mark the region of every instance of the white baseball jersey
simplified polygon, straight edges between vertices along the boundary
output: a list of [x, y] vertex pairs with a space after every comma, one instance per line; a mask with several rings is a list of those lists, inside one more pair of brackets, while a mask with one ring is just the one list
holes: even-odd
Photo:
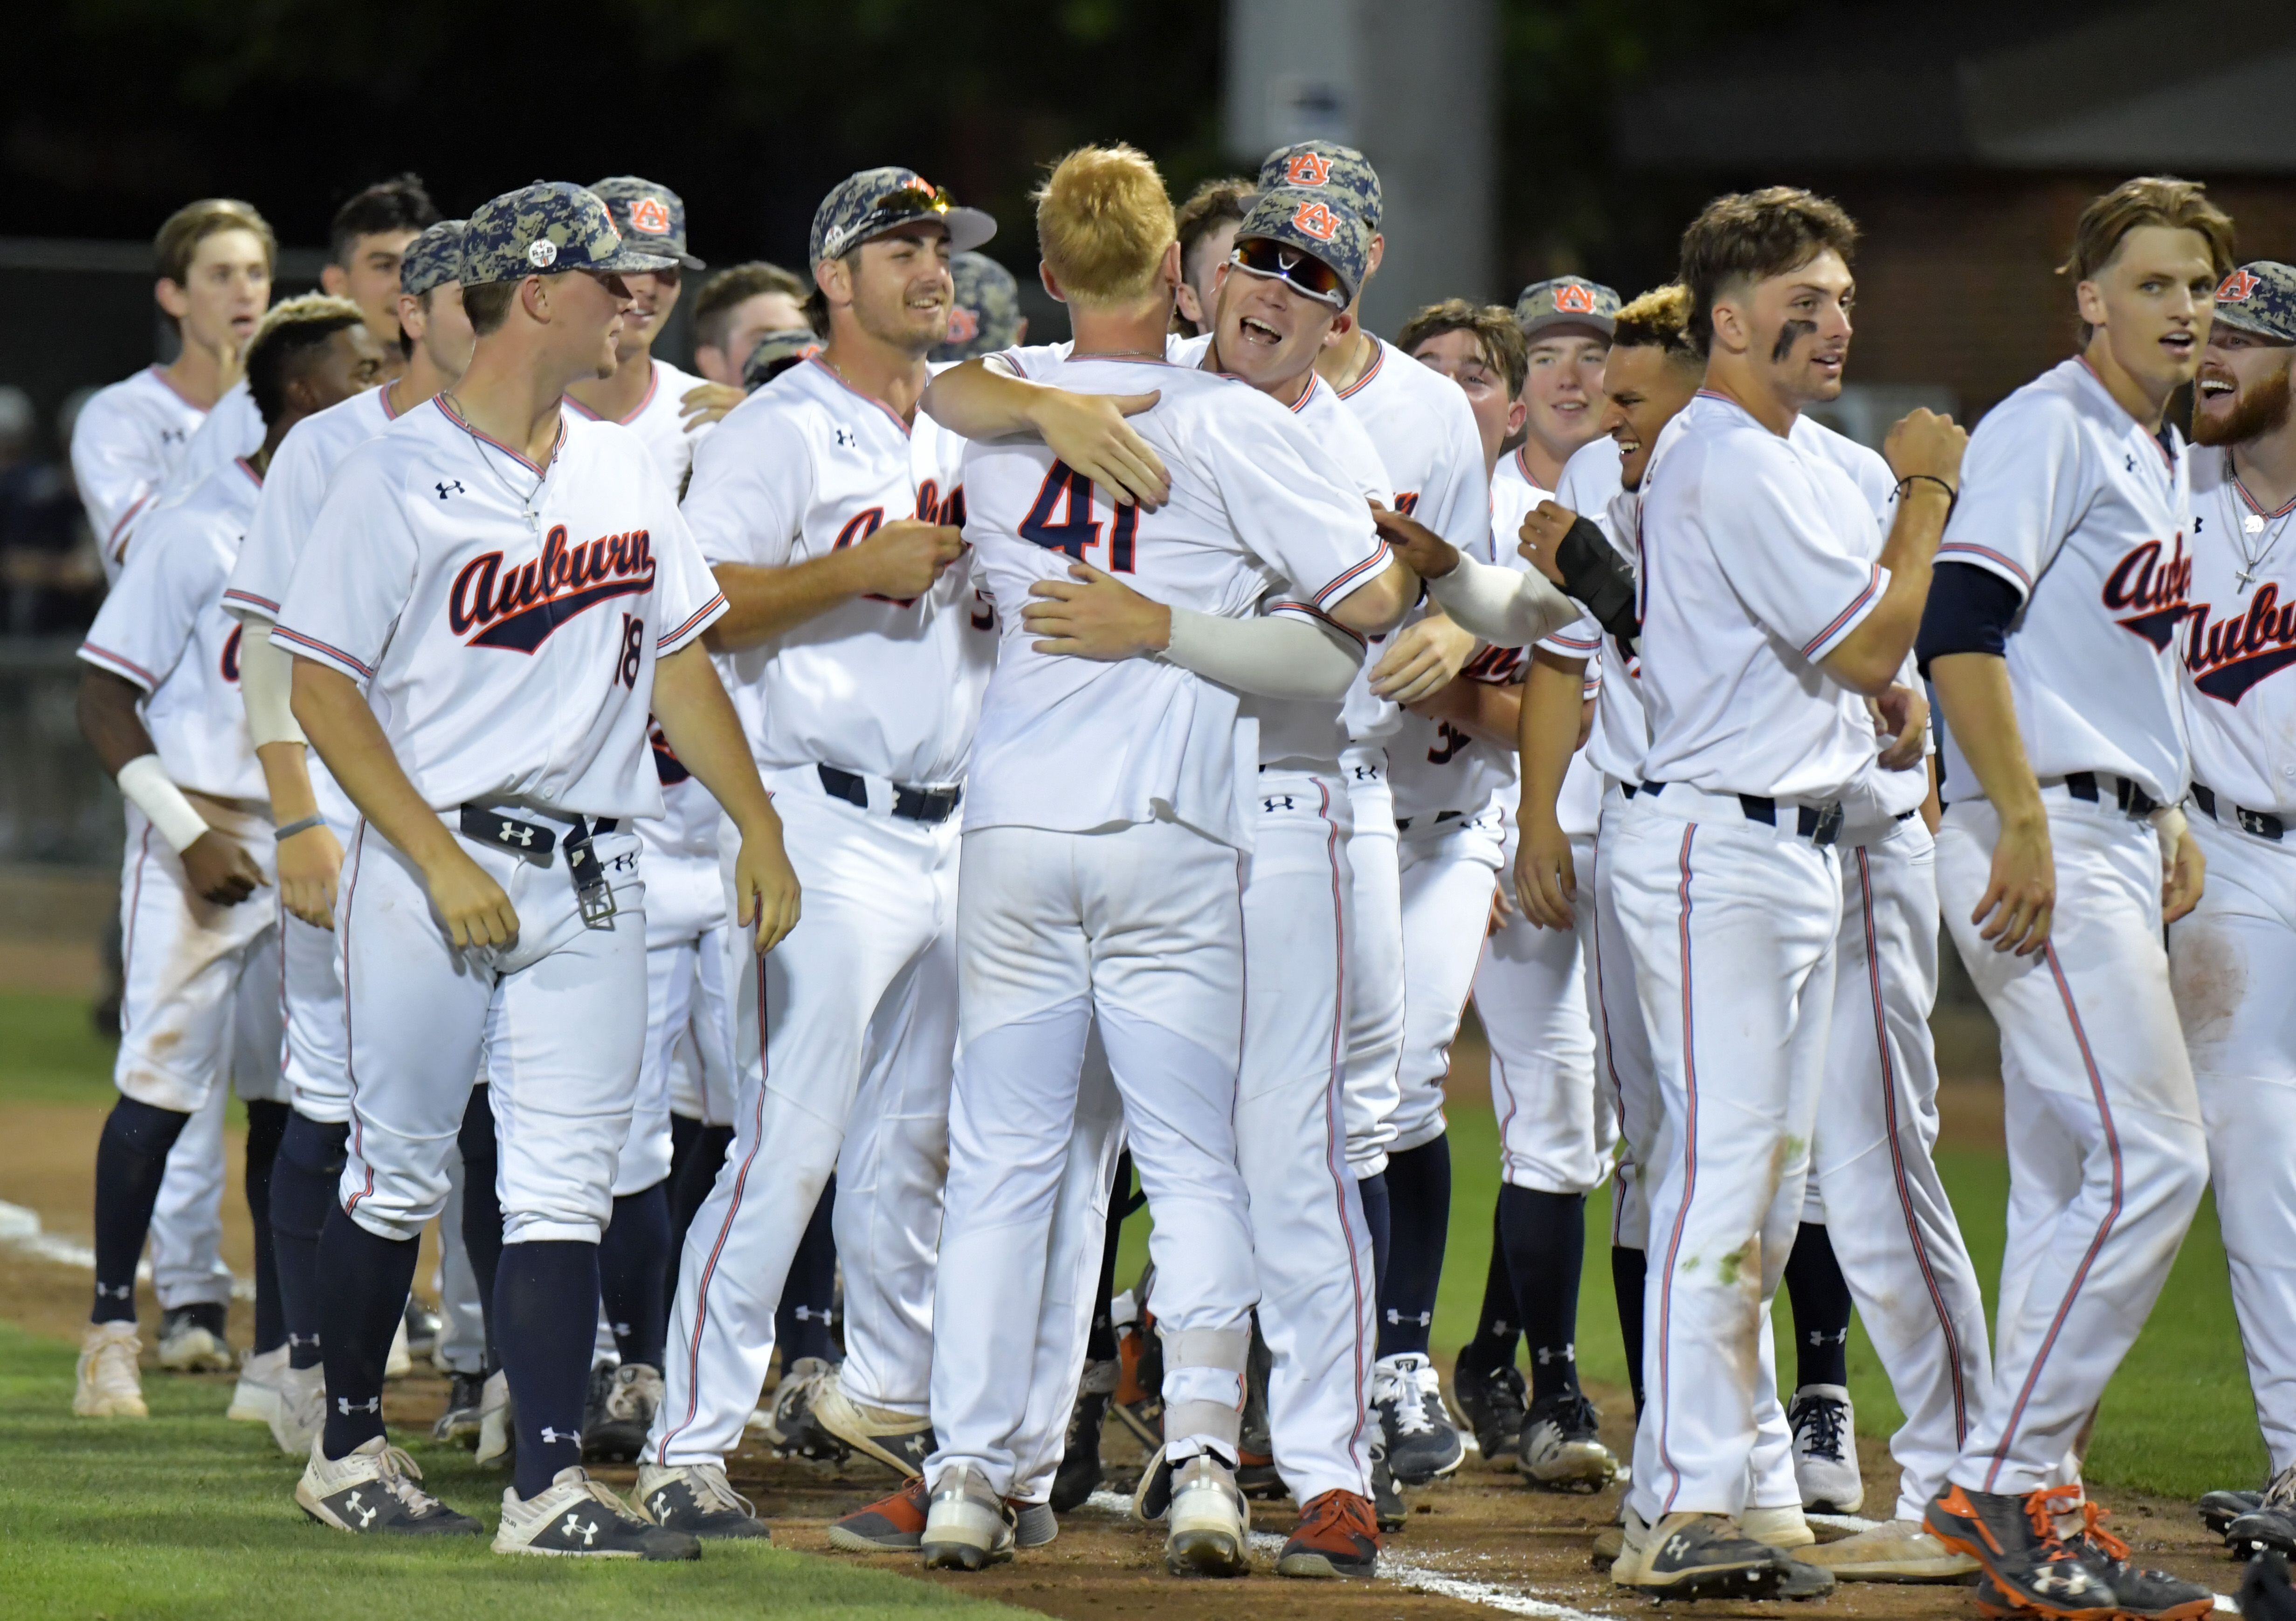
[[[2007, 581], [2024, 602], [2021, 615], [2006, 643], [2005, 659], [2029, 764], [2044, 783], [2079, 772], [2110, 773], [2136, 782], [2162, 804], [2183, 797], [2188, 765], [2171, 645], [2185, 610], [2194, 566], [2185, 544], [2191, 503], [2185, 443], [2172, 427], [2152, 435], [2111, 397], [2085, 360], [2076, 356], [2051, 369], [1998, 404], [1972, 433], [1963, 463], [1959, 497], [1937, 560], [1977, 566]], [[1984, 797], [1957, 744], [1948, 736], [1942, 794], [1949, 802]]]
[[[650, 356], [651, 381], [637, 406], [618, 421], [642, 439], [671, 491], [682, 490], [693, 461], [694, 446], [712, 424], [688, 432], [679, 408], [684, 397], [694, 388], [706, 385], [707, 380]], [[571, 412], [591, 420], [600, 420], [596, 413], [570, 395], [564, 403]]]
[[[821, 763], [912, 786], [948, 786], [963, 781], [996, 646], [996, 613], [975, 593], [972, 558], [961, 555], [922, 598], [902, 602], [867, 597], [847, 602], [763, 643], [732, 655], [730, 689], [760, 765], [783, 768]], [[853, 390], [818, 356], [789, 368], [736, 407], [698, 449], [684, 512], [707, 562], [776, 568], [824, 557], [899, 519], [961, 525], [966, 500], [959, 484], [964, 442], [921, 413], [908, 424], [879, 402]]]
[[2233, 474], [2228, 449], [2212, 446], [2195, 449], [2190, 455], [2192, 519], [2190, 604], [2177, 642], [2183, 666], [2182, 696], [2194, 781], [2208, 789], [2223, 803], [2296, 821], [2296, 675], [2282, 675], [2296, 663], [2296, 543], [2282, 544], [2296, 503], [2268, 513], [2257, 508]]
[[216, 798], [264, 803], [268, 794], [248, 733], [238, 688], [242, 626], [222, 609], [219, 592], [248, 528], [260, 480], [243, 462], [235, 462], [202, 482], [187, 498], [143, 524], [135, 553], [111, 591], [78, 652], [81, 659], [127, 679], [144, 692], [142, 716], [169, 779], [180, 787]]
[[1644, 780], [1687, 783], [1705, 791], [1833, 802], [1859, 777], [1874, 753], [1874, 727], [1861, 699], [1824, 674], [1819, 662], [1862, 622], [1880, 599], [1888, 577], [1874, 561], [1874, 512], [1858, 487], [1813, 439], [1779, 437], [1725, 396], [1702, 390], [1663, 430], [1644, 478], [1641, 521], [1642, 692], [1651, 721]]
[[1035, 580], [1062, 578], [1071, 557], [1124, 577], [1158, 602], [1230, 618], [1249, 615], [1271, 591], [1284, 590], [1324, 613], [1391, 563], [1353, 479], [1282, 405], [1238, 381], [1162, 363], [1093, 357], [1062, 363], [1045, 381], [1078, 393], [1162, 392], [1158, 405], [1131, 420], [1172, 474], [1172, 498], [1155, 513], [1119, 505], [1103, 515], [1094, 487], [1034, 441], [975, 442], [965, 450], [966, 531], [992, 596], [1010, 610], [980, 724], [964, 828], [1018, 825], [1078, 831], [1169, 817], [1232, 847], [1250, 842], [1237, 793], [1257, 760], [1238, 758], [1235, 695], [1168, 662], [1134, 659], [1106, 663], [1035, 652], [1017, 610]]
[[647, 847], [676, 858], [708, 863], [714, 875], [718, 857], [718, 833], [722, 813], [716, 800], [672, 750], [658, 724], [649, 729], [648, 740], [654, 766], [660, 783], [664, 809], [661, 817], [642, 819], [637, 828]]
[[245, 622], [267, 626], [274, 620], [335, 471], [352, 450], [381, 433], [395, 421], [391, 385], [387, 382], [303, 419], [289, 430], [272, 457], [248, 534], [224, 593], [224, 607]]
[[[1519, 451], [1501, 460], [1492, 480], [1492, 544], [1496, 561], [1526, 571], [1530, 568], [1519, 551], [1521, 521], [1541, 503], [1552, 497], [1575, 511], [1585, 511], [1537, 484]], [[1600, 814], [1601, 774], [1583, 748], [1573, 754], [1557, 797], [1557, 819], [1564, 832], [1591, 838]], [[1584, 695], [1598, 699], [1603, 663], [1603, 632], [1589, 616], [1581, 618], [1538, 642], [1537, 647], [1560, 658], [1584, 660]], [[1558, 481], [1575, 501], [1597, 501], [1604, 496], [1600, 476], [1604, 464], [1599, 459], [1574, 482], [1570, 477], [1575, 455]], [[1505, 667], [1512, 679], [1521, 680], [1527, 659], [1514, 650], [1506, 650], [1512, 659], [1505, 667], [1493, 662], [1485, 678]], [[1616, 446], [1605, 437], [1587, 448], [1610, 448], [1607, 467], [1611, 492], [1618, 485]], [[1510, 754], [1505, 761], [1511, 776], [1519, 774], [1520, 757]]]
[[[1641, 654], [1629, 651], [1606, 637], [1595, 723], [1580, 757], [1598, 774], [1628, 782], [1639, 782], [1649, 741], [1649, 725], [1640, 690]], [[1556, 495], [1557, 503], [1589, 520], [1620, 555], [1639, 570], [1640, 489], [1624, 488], [1617, 444], [1606, 437], [1582, 447], [1566, 463]], [[1560, 634], [1577, 642], [1602, 633], [1591, 618], [1585, 617]]]
[[282, 604], [274, 639], [360, 682], [404, 772], [427, 803], [441, 810], [471, 801], [522, 798], [567, 813], [616, 817], [660, 815], [664, 808], [646, 738], [655, 659], [690, 644], [726, 608], [644, 446], [622, 428], [562, 415], [555, 452], [543, 469], [468, 427], [438, 398], [350, 454], [337, 473]]
[[150, 503], [123, 528], [127, 536], [152, 513], [178, 503], [208, 477], [237, 460], [255, 456], [266, 436], [266, 429], [245, 378], [242, 378], [223, 393], [187, 442], [178, 461], [157, 488]]
[[118, 541], [121, 529], [155, 494], [179, 461], [208, 412], [180, 395], [156, 364], [99, 390], [86, 400], [75, 421], [70, 453], [75, 483], [100, 551], [108, 580], [117, 577], [121, 561]]

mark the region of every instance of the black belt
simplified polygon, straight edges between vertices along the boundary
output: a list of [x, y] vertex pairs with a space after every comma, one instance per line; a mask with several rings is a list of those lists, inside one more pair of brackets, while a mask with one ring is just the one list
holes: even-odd
[[[2272, 841], [2282, 841], [2285, 829], [2283, 819], [2276, 815], [2234, 806], [2233, 809], [2238, 826], [2245, 832]], [[2202, 812], [2213, 819], [2218, 818], [2218, 797], [2212, 790], [2198, 782], [2193, 782], [2191, 790], [2194, 800]]]
[[[2132, 816], [2146, 816], [2161, 806], [2142, 787], [2128, 779], [2113, 776], [2109, 779], [2113, 785], [2115, 801], [2119, 809]], [[2067, 774], [2062, 781], [2070, 796], [2083, 802], [2102, 803], [2102, 781], [2097, 774], [2087, 772]]]
[[[1462, 818], [1465, 813], [1459, 810], [1447, 810], [1437, 813], [1432, 820], [1439, 824]], [[1417, 818], [1412, 817], [1396, 818], [1396, 826], [1398, 832], [1407, 831]]]
[[[955, 813], [961, 802], [962, 788], [926, 789], [894, 784], [894, 801], [890, 813], [895, 816], [926, 823], [940, 823]], [[822, 763], [816, 768], [824, 790], [832, 797], [865, 810], [868, 806], [867, 785], [864, 777]]]
[[613, 833], [618, 824], [615, 818], [600, 818], [592, 823], [577, 815], [562, 834], [542, 823], [517, 819], [474, 804], [460, 806], [460, 830], [465, 837], [548, 864], [556, 847], [563, 846], [570, 874], [574, 879], [580, 913], [586, 927], [610, 927], [616, 910], [610, 883], [591, 844], [594, 836]]
[[[1796, 833], [1820, 847], [1830, 846], [1837, 840], [1844, 820], [1843, 809], [1838, 801], [1821, 809], [1807, 805], [1797, 806]], [[1775, 827], [1777, 823], [1777, 804], [1774, 798], [1740, 793], [1735, 796], [1747, 820]], [[1662, 782], [1644, 782], [1638, 791], [1657, 794], [1668, 785]]]

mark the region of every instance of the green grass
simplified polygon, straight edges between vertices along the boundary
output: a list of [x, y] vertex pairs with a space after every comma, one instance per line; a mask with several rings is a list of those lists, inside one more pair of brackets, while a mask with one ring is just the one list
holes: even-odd
[[[495, 1557], [482, 1537], [416, 1545], [365, 1543], [310, 1524], [291, 1500], [296, 1467], [280, 1456], [263, 1427], [220, 1420], [220, 1384], [156, 1377], [146, 1381], [149, 1422], [93, 1422], [70, 1416], [74, 1350], [0, 1324], [0, 1614], [12, 1618], [167, 1617], [171, 1621], [245, 1621], [249, 1617], [339, 1617], [369, 1613], [381, 1592], [392, 1614], [540, 1620], [546, 1617], [644, 1615], [651, 1621], [723, 1621], [729, 1614], [816, 1619], [1019, 1614], [885, 1571], [767, 1546], [712, 1544], [699, 1562], [662, 1567]], [[480, 1470], [460, 1447], [416, 1448], [428, 1486], [491, 1522], [503, 1477]]]
[[114, 1044], [95, 1034], [85, 1000], [50, 995], [0, 992], [0, 1101], [92, 1102], [108, 1105], [114, 1094], [111, 1085]]

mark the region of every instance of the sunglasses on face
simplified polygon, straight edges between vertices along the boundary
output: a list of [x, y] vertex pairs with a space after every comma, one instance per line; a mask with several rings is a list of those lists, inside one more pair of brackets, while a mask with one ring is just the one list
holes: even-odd
[[1252, 275], [1283, 281], [1304, 296], [1344, 309], [1348, 295], [1340, 274], [1324, 262], [1300, 250], [1265, 238], [1250, 238], [1236, 242], [1229, 263]]
[[921, 219], [929, 220], [945, 217], [955, 203], [945, 188], [920, 184], [903, 188], [882, 198], [858, 223], [827, 243], [824, 257], [837, 258], [854, 243], [865, 241], [896, 225]]

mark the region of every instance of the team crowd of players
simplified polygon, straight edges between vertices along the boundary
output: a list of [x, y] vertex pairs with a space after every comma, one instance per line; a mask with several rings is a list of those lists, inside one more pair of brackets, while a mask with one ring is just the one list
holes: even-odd
[[[1036, 193], [1041, 274], [1074, 336], [1025, 348], [1011, 276], [978, 253], [996, 225], [906, 168], [857, 173], [819, 205], [802, 277], [761, 264], [720, 272], [696, 297], [697, 378], [651, 355], [694, 259], [677, 195], [644, 178], [530, 185], [445, 221], [411, 179], [362, 192], [339, 217], [324, 292], [271, 305], [272, 234], [244, 202], [193, 203], [159, 233], [159, 294], [183, 354], [92, 399], [72, 450], [113, 587], [83, 649], [82, 727], [128, 800], [120, 1094], [97, 1150], [95, 1293], [75, 1411], [142, 1416], [134, 1278], [148, 1237], [161, 1262], [164, 1363], [231, 1367], [211, 1277], [224, 1093], [246, 1099], [257, 1328], [232, 1404], [304, 1463], [294, 1500], [319, 1524], [357, 1535], [481, 1535], [386, 1437], [381, 1405], [427, 1224], [442, 1218], [453, 1396], [437, 1430], [507, 1466], [496, 1551], [668, 1560], [768, 1530], [724, 1468], [751, 1424], [793, 1453], [874, 1458], [903, 1483], [832, 1527], [833, 1545], [971, 1570], [1045, 1543], [1099, 1482], [1102, 1426], [1121, 1421], [1152, 1449], [1133, 1500], [1181, 1574], [1249, 1569], [1249, 1495], [1295, 1501], [1282, 1575], [1369, 1576], [1415, 1490], [1480, 1457], [1545, 1489], [1628, 1488], [1595, 1548], [1619, 1584], [1663, 1596], [1816, 1596], [1840, 1580], [1974, 1582], [1988, 1613], [2199, 1618], [2213, 1595], [2134, 1562], [2079, 1485], [2092, 1421], [2213, 1174], [2272, 1482], [2203, 1505], [2235, 1546], [2296, 1549], [2296, 1216], [2287, 1190], [2296, 1031], [2265, 985], [2296, 978], [2296, 751], [2277, 673], [2296, 660], [2276, 544], [2296, 505], [2296, 268], [2234, 260], [2232, 224], [2188, 182], [2133, 179], [2088, 207], [2067, 262], [2079, 351], [1964, 430], [1915, 410], [1875, 453], [1806, 414], [1842, 389], [1857, 226], [1833, 202], [1786, 187], [1715, 199], [1685, 231], [1678, 281], [1629, 300], [1580, 277], [1537, 282], [1511, 308], [1448, 299], [1382, 340], [1357, 315], [1384, 250], [1379, 178], [1357, 151], [1309, 142], [1174, 207], [1152, 163], [1121, 145], [1070, 152]], [[1997, 1333], [1932, 1161], [1939, 913], [2001, 1028], [2012, 1181]], [[1428, 1347], [1452, 1205], [1443, 1084], [1469, 999], [1489, 1037], [1504, 1174], [1483, 1309], [1446, 1394]], [[1573, 1359], [1586, 1196], [1603, 1180], [1637, 1420], [1630, 1458], [1606, 1449]], [[1821, 1543], [1807, 1517], [1864, 1505], [1843, 1360], [1854, 1304], [1905, 1412], [1888, 1517]], [[1135, 1177], [1153, 1219], [1151, 1273], [1115, 1296], [1116, 1236]], [[1795, 1396], [1780, 1404], [1768, 1309], [1782, 1281], [1795, 1308]], [[586, 1475], [584, 1460], [638, 1461], [628, 1502]], [[2166, 413], [2197, 380], [2192, 450]]]

